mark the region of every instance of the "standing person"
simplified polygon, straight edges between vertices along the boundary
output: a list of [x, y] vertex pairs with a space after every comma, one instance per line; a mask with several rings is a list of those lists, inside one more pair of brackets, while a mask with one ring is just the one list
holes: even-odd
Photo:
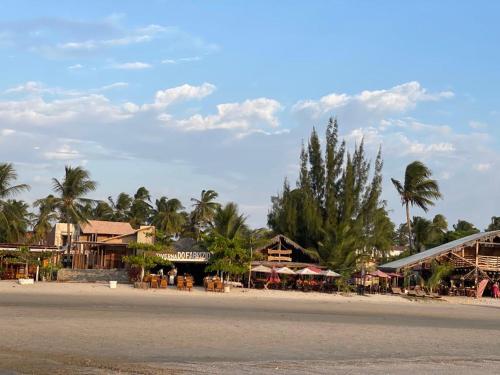
[[492, 297], [496, 299], [499, 298], [500, 298], [500, 290], [499, 286], [498, 281], [495, 281], [492, 287]]
[[177, 276], [177, 270], [175, 266], [174, 266], [169, 273], [170, 277], [169, 278], [169, 283], [170, 285], [174, 285], [176, 276]]

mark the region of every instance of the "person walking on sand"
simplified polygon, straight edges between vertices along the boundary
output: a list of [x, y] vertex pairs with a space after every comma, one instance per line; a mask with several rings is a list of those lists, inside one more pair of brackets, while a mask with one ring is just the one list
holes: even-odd
[[500, 290], [499, 286], [498, 281], [495, 281], [495, 282], [492, 287], [492, 297], [496, 299], [500, 298]]

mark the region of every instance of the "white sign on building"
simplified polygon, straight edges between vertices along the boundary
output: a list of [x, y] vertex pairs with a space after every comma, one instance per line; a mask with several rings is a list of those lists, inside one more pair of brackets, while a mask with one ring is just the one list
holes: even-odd
[[178, 251], [180, 252], [170, 253], [158, 254], [159, 256], [172, 262], [188, 262], [207, 263], [212, 255], [210, 252], [200, 252], [182, 251]]

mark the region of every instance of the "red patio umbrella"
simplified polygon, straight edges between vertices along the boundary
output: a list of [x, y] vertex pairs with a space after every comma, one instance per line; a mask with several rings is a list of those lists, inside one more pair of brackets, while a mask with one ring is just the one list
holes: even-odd
[[322, 270], [316, 267], [312, 266], [308, 266], [307, 268], [319, 274], [323, 271]]

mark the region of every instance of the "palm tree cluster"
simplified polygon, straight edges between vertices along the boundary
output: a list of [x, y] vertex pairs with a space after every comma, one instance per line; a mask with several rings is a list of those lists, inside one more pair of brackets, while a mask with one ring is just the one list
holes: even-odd
[[[53, 193], [34, 202], [35, 213], [29, 213], [29, 206], [26, 202], [13, 199], [16, 195], [30, 189], [26, 184], [16, 184], [17, 174], [12, 164], [0, 164], [0, 242], [31, 242], [43, 243], [54, 224], [59, 221], [67, 224], [66, 231], [71, 234], [71, 224], [85, 223], [90, 220], [125, 221], [137, 228], [143, 225], [155, 225], [159, 242], [166, 243], [181, 236], [190, 236], [200, 241], [210, 233], [213, 233], [231, 240], [237, 238], [248, 236], [250, 232], [246, 224], [246, 217], [240, 213], [237, 205], [232, 202], [222, 205], [216, 201], [218, 194], [212, 190], [203, 190], [199, 198], [191, 198], [192, 210], [187, 212], [179, 199], [162, 196], [153, 201], [150, 192], [144, 187], [139, 187], [133, 196], [122, 191], [116, 198], [110, 197], [105, 200], [90, 199], [89, 195], [97, 189], [97, 182], [92, 179], [90, 173], [82, 167], [65, 166], [63, 179], [53, 178]], [[68, 252], [71, 247], [72, 236], [68, 236]], [[27, 235], [31, 228], [29, 239]]]
[[[449, 229], [448, 223], [444, 215], [438, 214], [431, 220], [418, 216], [413, 216], [410, 222], [410, 226], [406, 223], [401, 223], [395, 232], [394, 239], [395, 244], [409, 248], [409, 243], [411, 238], [413, 251], [420, 252], [463, 237], [480, 232], [473, 224], [465, 220], [460, 219]], [[408, 228], [412, 228], [411, 236], [409, 235]], [[490, 227], [485, 230], [495, 230]], [[410, 254], [409, 249], [406, 255]]]

